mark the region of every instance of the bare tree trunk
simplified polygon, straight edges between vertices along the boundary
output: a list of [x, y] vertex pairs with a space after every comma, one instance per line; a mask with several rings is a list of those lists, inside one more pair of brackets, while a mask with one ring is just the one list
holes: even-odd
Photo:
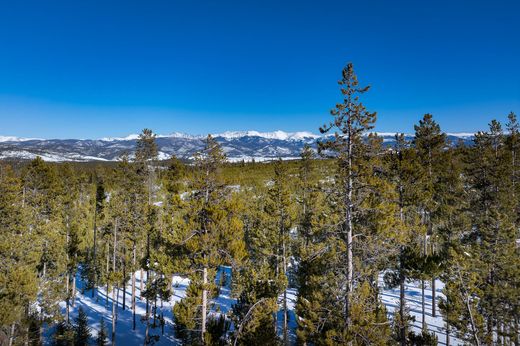
[[[283, 326], [283, 342], [285, 346], [289, 345], [288, 344], [288, 321], [287, 300], [287, 289], [285, 289], [283, 293], [283, 311], [284, 315]], [[283, 255], [282, 253], [283, 259], [283, 268], [284, 274], [286, 277], [287, 273], [286, 252], [286, 247], [284, 234], [282, 234], [282, 240], [283, 244], [282, 247]], [[282, 222], [282, 233], [283, 231], [283, 220]]]
[[[351, 121], [349, 115], [348, 125], [349, 129], [348, 138], [348, 175], [346, 201], [346, 235], [347, 257], [347, 283], [345, 301], [345, 323], [348, 330], [350, 323], [350, 298], [353, 287], [353, 253], [352, 249], [353, 233], [352, 214], [353, 205], [352, 201], [353, 195], [353, 181], [352, 177], [353, 173], [352, 150], [353, 150], [352, 127]], [[350, 108], [350, 101], [349, 106]]]
[[108, 277], [109, 267], [110, 249], [110, 245], [107, 241], [106, 246], [106, 271], [107, 275], [106, 286], [106, 308], [108, 311], [109, 301], [109, 286]]
[[400, 344], [401, 346], [405, 346], [406, 344], [406, 334], [405, 307], [405, 277], [403, 271], [402, 264], [401, 262], [400, 284]]
[[[125, 310], [126, 308], [126, 288], [127, 284], [126, 275], [126, 251], [125, 249], [125, 254], [123, 262], [123, 281], [122, 285], [123, 289], [123, 304], [122, 309]], [[125, 246], [124, 248], [126, 248]]]
[[15, 327], [15, 325], [14, 321], [11, 325], [9, 336], [9, 344], [7, 345], [12, 346], [14, 341]]
[[116, 344], [116, 292], [116, 287], [114, 286], [112, 290], [112, 300], [113, 298], [112, 307], [112, 345], [115, 346]]
[[[97, 200], [95, 200], [94, 220], [93, 237], [93, 252], [92, 263], [94, 272], [93, 277], [93, 286], [91, 294], [91, 297], [94, 298], [97, 284]], [[97, 297], [96, 300], [97, 302]]]
[[[436, 280], [435, 276], [433, 276], [431, 281], [432, 301], [432, 317], [436, 317]], [[435, 252], [435, 246], [434, 239], [431, 239], [431, 254], [434, 254]], [[430, 224], [431, 226], [431, 222], [430, 220]]]
[[[421, 279], [421, 301], [422, 321], [422, 329], [426, 332], [427, 328], [425, 317], [426, 314], [425, 309], [425, 287], [426, 283], [424, 279]], [[425, 234], [424, 237], [423, 251], [423, 255], [426, 256], [427, 254], [427, 234]]]
[[140, 270], [140, 297], [138, 298], [142, 299], [142, 297], [144, 286], [143, 287], [144, 281], [144, 272], [142, 268]]
[[[112, 345], [116, 345], [116, 310], [117, 306], [116, 293], [117, 285], [114, 285], [113, 289], [112, 290], [112, 297], [113, 301], [112, 306]], [[116, 268], [116, 263], [117, 241], [117, 235], [118, 219], [116, 218], [114, 226], [113, 243], [113, 250], [112, 269], [115, 274]]]
[[154, 298], [154, 302], [153, 319], [153, 328], [156, 328], [156, 320], [157, 304], [157, 296], [156, 294]]
[[[113, 251], [112, 266], [112, 270], [115, 275], [116, 269], [116, 264], [117, 244], [117, 235], [118, 219], [116, 218], [114, 226], [113, 237]], [[114, 286], [116, 286], [116, 283], [114, 283]], [[116, 304], [117, 306], [117, 301]]]
[[132, 248], [133, 253], [132, 264], [132, 299], [132, 303], [133, 325], [132, 329], [135, 330], [136, 326], [136, 277], [135, 273], [136, 267], [136, 246], [135, 241], [134, 239], [133, 246], [133, 250]]
[[433, 277], [431, 282], [432, 298], [432, 317], [436, 317], [436, 291], [435, 293], [436, 287], [436, 282], [435, 284], [436, 279], [437, 278]]
[[66, 283], [66, 321], [68, 325], [70, 322], [70, 290], [69, 285], [70, 281], [69, 262], [69, 224], [67, 220], [66, 225], [66, 263], [67, 267], [66, 272], [66, 279], [65, 277]]
[[446, 310], [446, 346], [450, 346], [450, 331], [449, 312], [449, 295], [446, 295], [447, 304], [448, 306]]
[[[145, 297], [146, 301], [146, 328], [144, 344], [147, 345], [149, 342], [149, 334], [150, 310], [150, 306], [149, 302], [148, 295]], [[147, 280], [147, 284], [149, 284], [150, 276], [150, 266], [149, 262], [150, 258], [150, 235], [148, 230], [147, 235], [147, 242], [146, 247], [147, 245], [146, 254], [146, 268]], [[142, 291], [141, 294], [142, 296]]]
[[202, 301], [202, 317], [201, 336], [201, 340], [204, 345], [204, 337], [206, 330], [207, 307], [207, 286], [208, 282], [207, 275], [207, 267], [203, 267], [203, 280]]
[[469, 296], [467, 292], [466, 287], [462, 279], [462, 277], [460, 273], [460, 269], [458, 269], [458, 274], [461, 284], [463, 288], [463, 293], [465, 297], [465, 300], [466, 308], [468, 312], [470, 319], [470, 324], [472, 333], [475, 343], [475, 345], [480, 346], [480, 340], [479, 340], [475, 322], [473, 316], [472, 310], [470, 305]]
[[69, 324], [70, 322], [70, 300], [69, 293], [70, 291], [69, 286], [69, 282], [70, 282], [68, 269], [67, 269], [65, 281], [66, 281], [66, 323]]
[[[76, 274], [77, 273], [73, 272], [72, 279], [72, 297], [71, 295], [72, 301], [72, 307], [76, 306], [75, 305], [76, 286]], [[77, 256], [76, 254], [75, 257]]]

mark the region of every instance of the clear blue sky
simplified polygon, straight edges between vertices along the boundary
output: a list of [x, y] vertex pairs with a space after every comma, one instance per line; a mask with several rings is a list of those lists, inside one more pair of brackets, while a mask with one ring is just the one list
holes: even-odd
[[362, 83], [373, 85], [363, 101], [368, 108], [378, 112], [378, 131], [410, 131], [423, 113], [431, 112], [445, 131], [472, 131], [484, 128], [491, 118], [504, 119], [510, 110], [520, 114], [520, 1], [461, 1], [345, 1], [248, 1], [128, 0], [70, 1], [30, 1], [1, 1], [0, 6], [0, 134], [52, 138], [93, 138], [124, 135], [149, 127], [160, 133], [179, 131], [198, 134], [228, 130], [304, 130], [316, 132], [319, 125], [329, 120], [328, 111], [340, 98], [336, 82], [345, 63], [352, 60]]

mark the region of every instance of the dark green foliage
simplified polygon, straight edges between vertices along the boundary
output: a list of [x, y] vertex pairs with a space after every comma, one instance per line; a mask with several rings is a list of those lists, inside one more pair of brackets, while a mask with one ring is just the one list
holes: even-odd
[[73, 327], [65, 322], [66, 321], [62, 321], [57, 324], [56, 329], [54, 336], [54, 344], [57, 346], [70, 346], [74, 345], [75, 341], [75, 332]]
[[100, 324], [99, 330], [96, 339], [96, 345], [99, 346], [106, 346], [108, 343], [108, 333], [106, 328], [106, 324], [104, 318], [102, 318]]
[[423, 330], [420, 335], [412, 332], [409, 333], [409, 343], [410, 345], [419, 346], [437, 346], [438, 344], [438, 339], [435, 335], [434, 333], [425, 331]]
[[78, 315], [75, 319], [74, 332], [74, 342], [76, 346], [83, 346], [87, 345], [91, 336], [91, 330], [88, 324], [88, 316], [81, 306], [78, 310]]
[[230, 327], [231, 321], [227, 319], [225, 315], [221, 315], [217, 317], [210, 317], [208, 320], [206, 340], [207, 345], [211, 345], [222, 346], [227, 345], [227, 339], [226, 337]]

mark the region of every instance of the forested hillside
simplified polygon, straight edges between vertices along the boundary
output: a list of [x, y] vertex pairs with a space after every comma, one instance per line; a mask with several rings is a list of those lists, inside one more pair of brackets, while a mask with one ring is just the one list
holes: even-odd
[[[39, 158], [23, 164], [0, 163], [0, 344], [5, 345], [83, 345], [175, 343], [193, 345], [437, 345], [439, 334], [428, 321], [441, 316], [444, 344], [464, 343], [474, 345], [520, 345], [520, 134], [516, 115], [510, 112], [504, 125], [493, 119], [488, 128], [476, 134], [473, 143], [450, 143], [439, 125], [429, 113], [416, 124], [413, 141], [397, 134], [394, 148], [385, 147], [381, 138], [372, 133], [377, 117], [360, 101], [369, 88], [359, 85], [351, 63], [342, 71], [340, 100], [320, 131], [326, 135], [316, 148], [304, 147], [300, 160], [263, 163], [229, 163], [219, 143], [209, 135], [192, 163], [186, 164], [172, 156], [167, 165], [159, 162], [154, 132], [143, 129], [132, 157], [123, 155], [116, 165], [87, 165], [45, 162]], [[415, 306], [421, 308], [414, 321], [405, 292], [413, 282]], [[390, 307], [382, 292], [396, 292], [397, 305]], [[97, 318], [95, 330], [86, 315]], [[80, 303], [93, 311], [77, 311]]]

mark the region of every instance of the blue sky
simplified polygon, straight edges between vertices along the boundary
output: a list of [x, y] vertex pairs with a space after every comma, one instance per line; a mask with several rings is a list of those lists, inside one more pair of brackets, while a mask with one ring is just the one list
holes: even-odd
[[368, 109], [378, 112], [377, 131], [410, 131], [423, 114], [430, 111], [446, 131], [472, 131], [485, 128], [491, 118], [504, 119], [510, 111], [520, 112], [520, 1], [508, 1], [303, 1], [176, 1], [172, 0], [124, 1], [35, 1], [0, 1], [0, 134], [43, 138], [92, 138], [127, 135], [148, 126], [160, 134], [178, 131], [196, 134], [229, 130], [304, 130], [313, 132], [330, 118], [328, 112], [340, 98], [336, 82], [345, 63], [352, 60], [362, 83], [372, 85], [372, 90], [362, 98]]

